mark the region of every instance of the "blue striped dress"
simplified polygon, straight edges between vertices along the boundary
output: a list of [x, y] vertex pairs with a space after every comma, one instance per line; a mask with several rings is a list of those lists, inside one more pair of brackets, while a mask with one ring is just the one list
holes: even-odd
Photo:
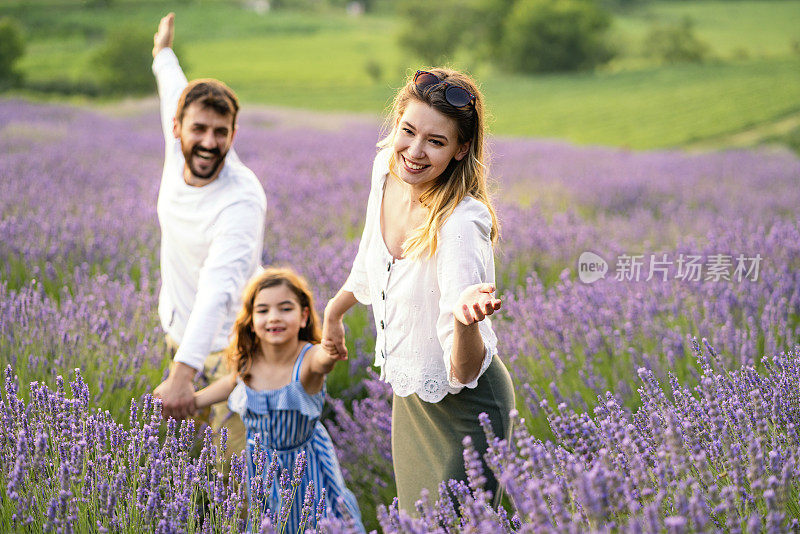
[[[309, 343], [303, 348], [294, 365], [291, 383], [279, 389], [257, 391], [246, 385], [240, 378], [227, 403], [231, 410], [240, 414], [246, 428], [247, 446], [248, 480], [255, 476], [255, 468], [252, 455], [256, 434], [260, 435], [260, 441], [267, 454], [263, 475], [266, 484], [267, 471], [273, 455], [277, 455], [278, 470], [273, 479], [266, 505], [274, 513], [280, 509], [279, 482], [280, 473], [286, 468], [292, 474], [297, 456], [305, 450], [307, 463], [302, 481], [295, 494], [284, 533], [296, 533], [299, 528], [304, 497], [309, 483], [313, 481], [317, 504], [322, 490], [326, 489], [325, 502], [327, 512], [337, 517], [352, 519], [355, 526], [363, 531], [359, 509], [354, 494], [346, 488], [331, 439], [324, 426], [319, 420], [324, 403], [325, 389], [314, 395], [308, 395], [300, 381], [300, 370], [303, 357], [313, 345]], [[313, 515], [306, 523], [307, 527], [313, 524]]]

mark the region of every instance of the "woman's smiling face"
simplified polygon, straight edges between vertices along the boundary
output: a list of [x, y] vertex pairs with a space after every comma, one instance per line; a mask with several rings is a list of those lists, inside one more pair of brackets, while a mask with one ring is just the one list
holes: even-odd
[[423, 193], [447, 168], [453, 158], [460, 160], [468, 153], [469, 143], [458, 144], [456, 122], [427, 104], [416, 100], [411, 100], [396, 125], [394, 138], [392, 143], [396, 164], [396, 171], [401, 180]]

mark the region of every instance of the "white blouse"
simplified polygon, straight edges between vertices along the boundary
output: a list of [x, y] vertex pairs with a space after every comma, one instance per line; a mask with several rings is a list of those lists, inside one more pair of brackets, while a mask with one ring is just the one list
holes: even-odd
[[[394, 393], [403, 397], [415, 392], [425, 402], [438, 402], [448, 393], [458, 393], [463, 387], [476, 388], [478, 378], [466, 384], [460, 383], [451, 373], [451, 357], [454, 327], [453, 309], [462, 291], [470, 285], [495, 282], [494, 256], [490, 236], [492, 220], [488, 208], [481, 202], [471, 197], [464, 198], [439, 229], [437, 249], [434, 257], [423, 259], [393, 259], [384, 242], [380, 226], [380, 214], [384, 187], [389, 171], [390, 150], [384, 149], [375, 157], [365, 225], [353, 267], [343, 289], [352, 292], [358, 301], [372, 307], [377, 332], [375, 364], [381, 367], [381, 378], [392, 385]], [[497, 338], [487, 317], [478, 324], [485, 347], [485, 354], [478, 377], [482, 375], [496, 353]]]

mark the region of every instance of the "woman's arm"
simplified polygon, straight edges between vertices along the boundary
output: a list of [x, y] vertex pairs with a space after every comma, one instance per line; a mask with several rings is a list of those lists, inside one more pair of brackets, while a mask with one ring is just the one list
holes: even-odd
[[454, 378], [464, 384], [469, 383], [477, 377], [485, 356], [485, 346], [479, 328], [479, 322], [501, 308], [501, 301], [491, 296], [495, 289], [492, 284], [483, 283], [468, 287], [461, 294], [458, 301], [453, 310], [454, 320], [453, 345], [451, 357], [451, 372]]
[[482, 323], [487, 315], [494, 312], [501, 303], [491, 295], [494, 290], [494, 263], [491, 239], [491, 214], [484, 204], [471, 200], [458, 206], [440, 229], [436, 255], [437, 279], [440, 294], [437, 333], [442, 347], [447, 379], [451, 387], [474, 387], [473, 383], [488, 366], [496, 350], [496, 337], [487, 322]]
[[196, 409], [203, 408], [225, 400], [230, 396], [236, 385], [236, 373], [231, 373], [216, 381], [207, 387], [195, 393], [194, 397]]
[[322, 332], [322, 346], [329, 355], [338, 359], [347, 359], [347, 352], [345, 341], [343, 319], [344, 314], [358, 302], [353, 292], [341, 288], [337, 293], [328, 303], [325, 309], [324, 314]]

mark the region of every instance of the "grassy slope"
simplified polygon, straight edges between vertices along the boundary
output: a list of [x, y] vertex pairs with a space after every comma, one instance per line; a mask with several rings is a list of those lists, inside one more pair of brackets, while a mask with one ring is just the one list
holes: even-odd
[[687, 16], [693, 21], [696, 32], [711, 48], [713, 54], [724, 58], [741, 56], [743, 51], [749, 57], [773, 57], [791, 54], [793, 42], [800, 42], [800, 2], [785, 0], [742, 1], [720, 0], [685, 1], [648, 2], [641, 8], [619, 15], [614, 22], [615, 34], [631, 48], [626, 52], [628, 57], [641, 54], [639, 43], [653, 23], [675, 23]]
[[529, 79], [521, 78], [512, 83], [485, 86], [496, 117], [496, 131], [516, 135], [533, 135], [564, 138], [580, 143], [620, 145], [635, 148], [649, 148], [681, 145], [695, 140], [740, 130], [762, 122], [781, 117], [800, 108], [800, 59], [709, 65], [685, 65], [611, 74], [590, 74], [570, 77], [558, 76]]
[[[800, 3], [786, 0], [725, 2], [705, 0], [698, 2], [656, 2], [618, 17], [613, 30], [623, 54], [605, 70], [597, 73], [544, 76], [518, 76], [493, 73], [489, 67], [479, 71], [494, 120], [492, 129], [499, 134], [565, 138], [575, 142], [647, 148], [684, 145], [705, 138], [716, 138], [800, 111], [800, 57], [791, 53], [791, 41], [800, 38]], [[214, 76], [228, 81], [245, 101], [322, 110], [381, 112], [407, 70], [419, 63], [401, 50], [394, 37], [396, 22], [387, 16], [349, 18], [342, 14], [309, 15], [280, 12], [260, 16], [225, 3], [198, 0], [169, 6], [177, 12], [177, 38], [189, 77]], [[92, 76], [89, 59], [106, 28], [123, 23], [151, 30], [167, 7], [163, 2], [119, 2], [111, 9], [82, 9], [74, 2], [61, 2], [46, 7], [34, 2], [24, 7], [0, 6], [0, 14], [8, 13], [26, 21], [30, 41], [28, 53], [21, 66], [32, 81], [58, 77], [73, 79]], [[705, 65], [655, 66], [641, 55], [640, 39], [655, 21], [677, 20], [686, 13], [696, 21], [697, 33], [710, 44], [716, 60]], [[382, 73], [378, 81], [369, 78], [364, 65], [376, 61]]]

